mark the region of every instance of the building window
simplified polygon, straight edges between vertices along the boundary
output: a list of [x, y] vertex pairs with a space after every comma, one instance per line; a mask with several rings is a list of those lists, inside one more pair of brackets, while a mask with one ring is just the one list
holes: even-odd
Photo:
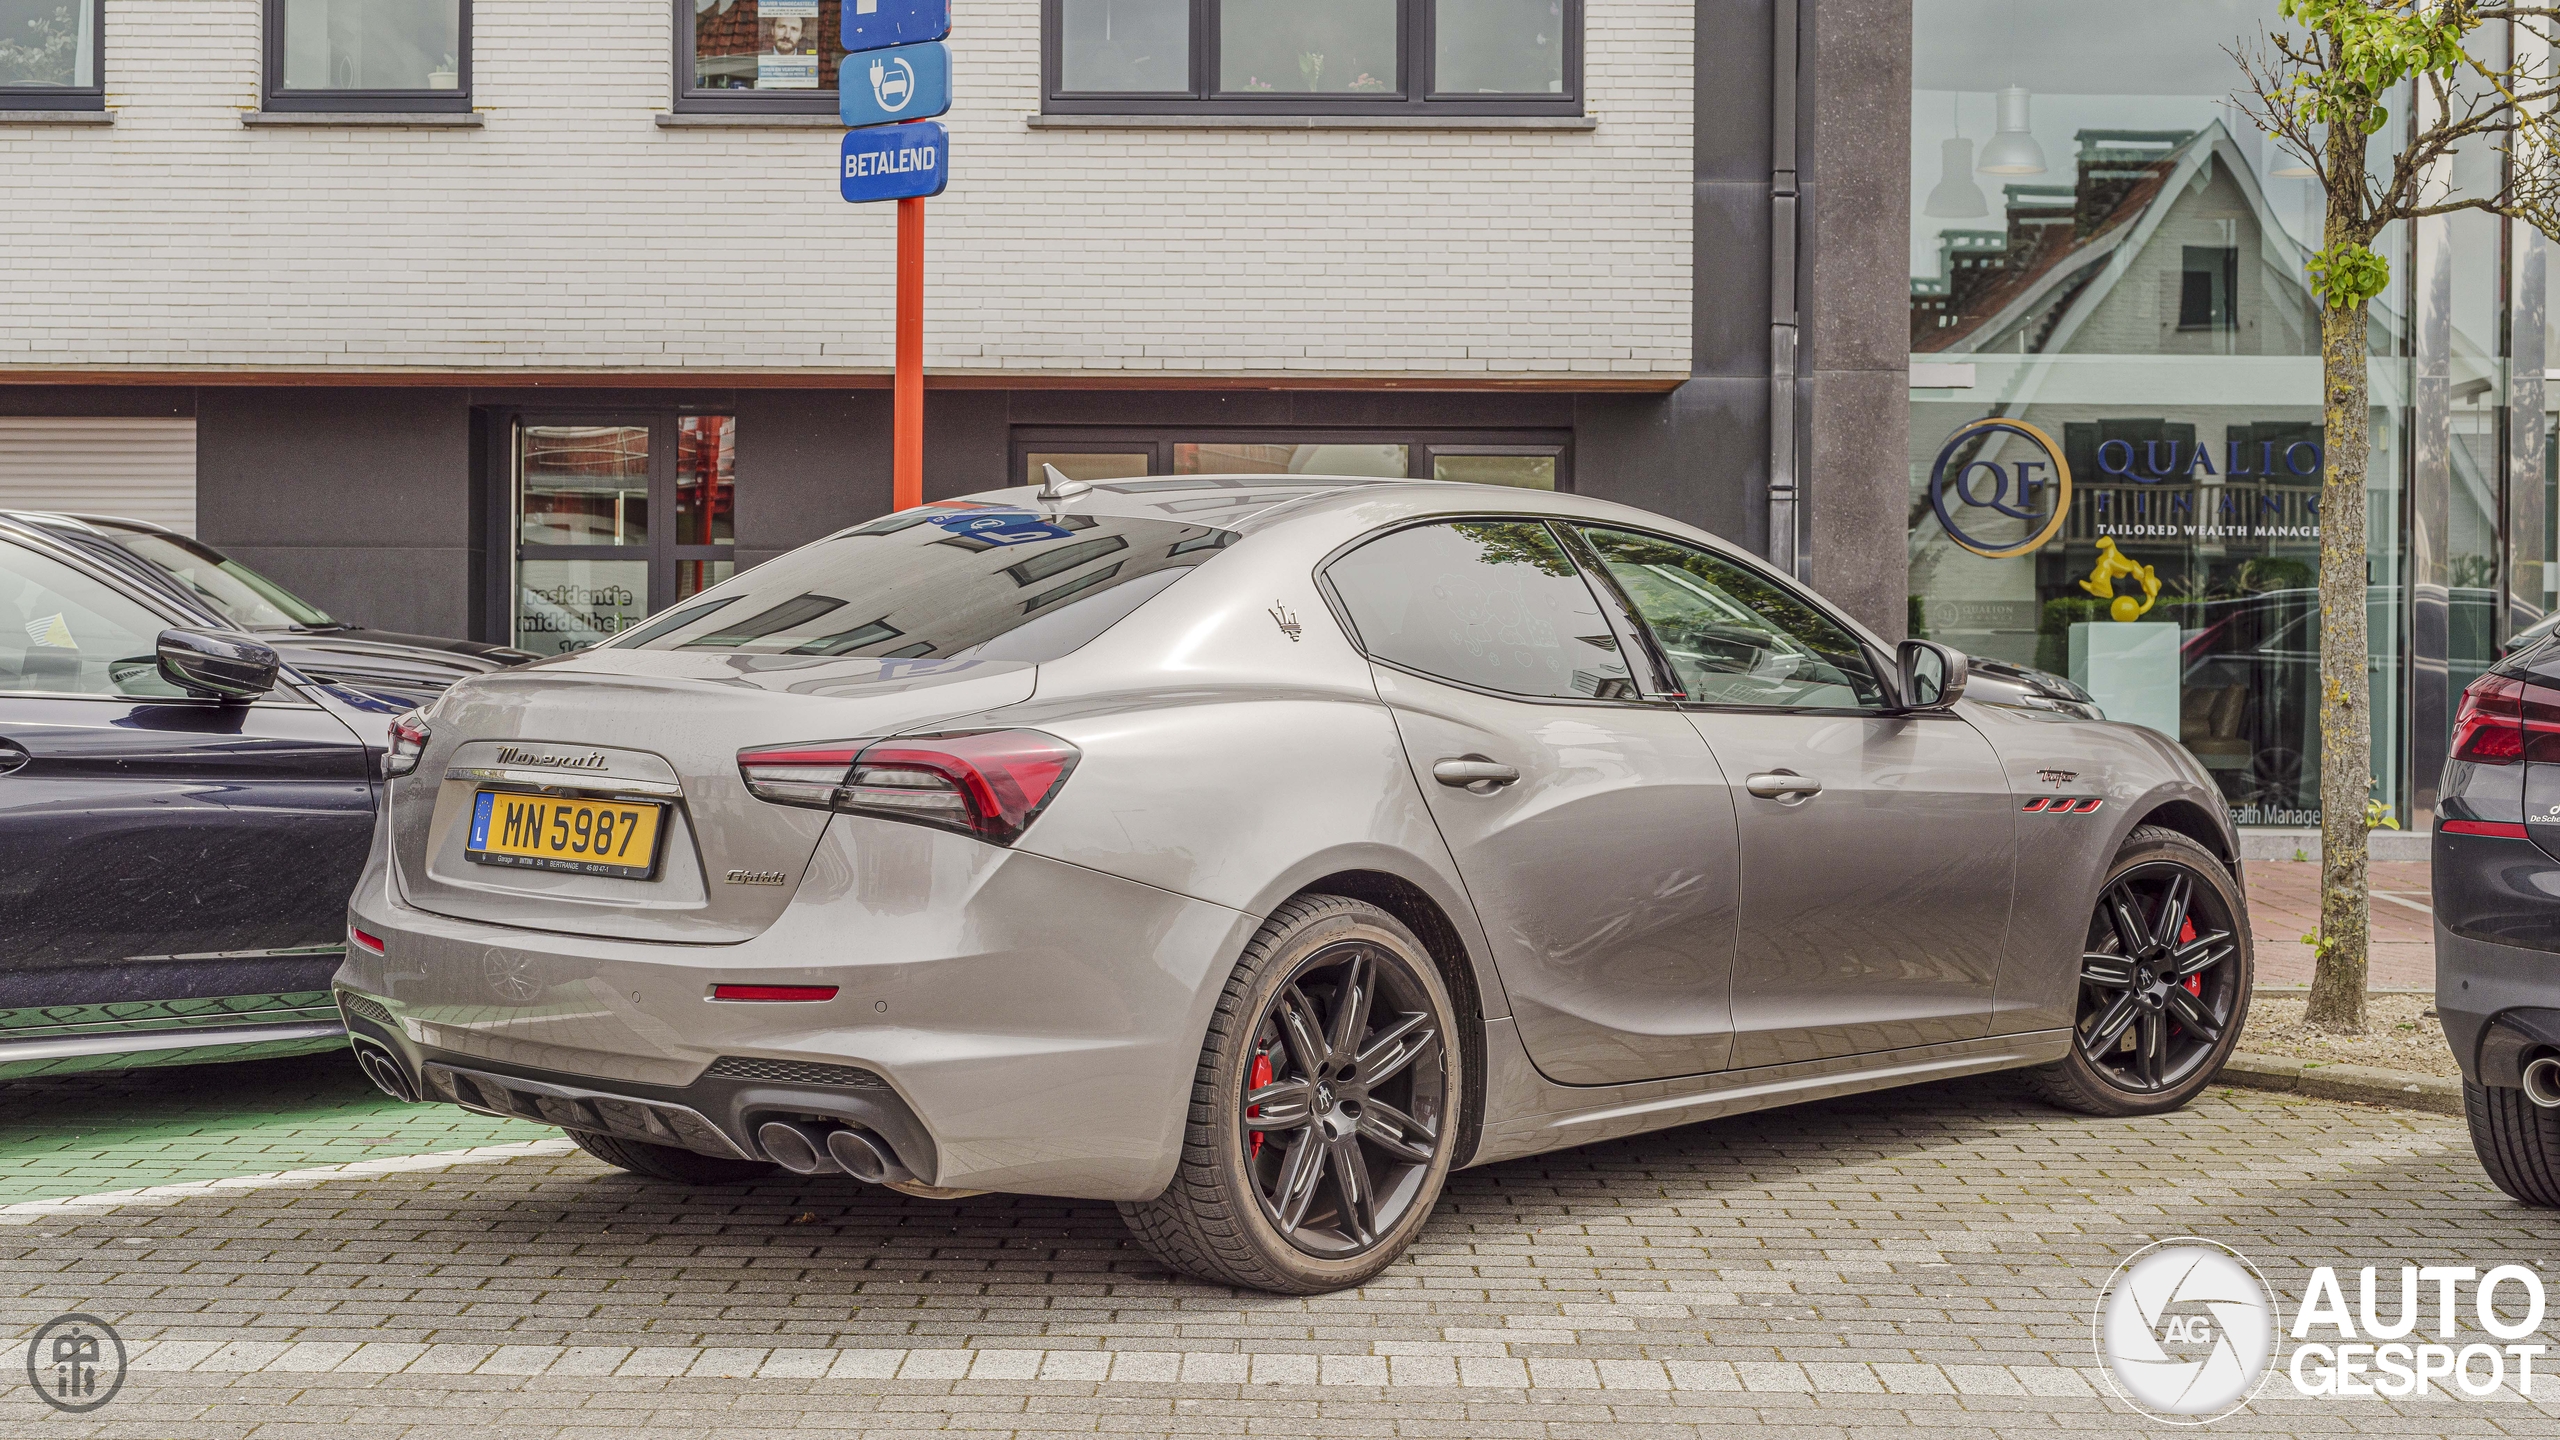
[[356, 111], [389, 112], [466, 111], [470, 108], [470, 13], [467, 0], [267, 0], [266, 109], [278, 111]]
[[1316, 475], [1438, 480], [1550, 490], [1570, 488], [1570, 435], [1547, 431], [1406, 431], [1132, 430], [1073, 427], [1025, 428], [1015, 432], [1013, 450], [1019, 483], [1040, 484], [1049, 465], [1071, 479], [1101, 481], [1187, 475]]
[[1580, 114], [1582, 0], [1044, 0], [1045, 108], [1052, 113], [1223, 113], [1358, 114], [1385, 110], [1474, 114]]
[[580, 649], [613, 637], [734, 574], [735, 419], [725, 415], [518, 419], [510, 447], [514, 498], [512, 644], [544, 655]]
[[674, 0], [676, 106], [677, 110], [836, 114], [838, 70], [843, 57], [840, 0]]
[[103, 93], [99, 38], [102, 30], [103, 0], [0, 0], [0, 109], [103, 109]]

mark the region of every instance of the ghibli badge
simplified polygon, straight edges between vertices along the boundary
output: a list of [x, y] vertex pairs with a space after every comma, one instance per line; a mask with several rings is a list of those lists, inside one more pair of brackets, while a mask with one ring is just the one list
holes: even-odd
[[733, 869], [725, 873], [726, 883], [740, 885], [780, 886], [785, 883], [785, 875], [780, 871]]

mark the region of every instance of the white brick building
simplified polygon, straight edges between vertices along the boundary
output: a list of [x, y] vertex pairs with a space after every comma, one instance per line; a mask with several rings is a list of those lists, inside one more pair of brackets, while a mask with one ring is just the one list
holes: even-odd
[[[678, 417], [722, 416], [736, 486], [734, 536], [693, 535], [745, 564], [885, 507], [894, 207], [838, 199], [831, 94], [687, 91], [721, 65], [708, 26], [755, 24], [749, 0], [0, 0], [0, 244], [12, 276], [0, 320], [0, 413], [79, 429], [88, 417], [194, 421], [198, 530], [357, 619], [503, 637], [517, 620], [527, 434], [621, 429], [625, 501], [677, 505]], [[1220, 25], [1231, 69], [1258, 0], [962, 0], [955, 15], [951, 188], [928, 204], [929, 494], [1007, 483], [1035, 453], [1136, 470], [1294, 463], [1501, 476], [1620, 494], [1741, 533], [1766, 466], [1767, 321], [1702, 337], [1701, 315], [1766, 307], [1773, 5], [1650, 0], [1314, 0], [1316, 20], [1397, 15], [1403, 101], [1356, 88], [1214, 97], [1202, 39], [1195, 100], [1116, 102], [1064, 89], [1092, 19], [1188, 15], [1197, 37]], [[1471, 38], [1553, 67], [1555, 90], [1503, 100], [1420, 98]], [[83, 25], [48, 87], [7, 69], [9, 20]], [[1699, 97], [1728, 107], [1756, 91], [1759, 134], [1700, 137]], [[1700, 217], [1702, 180], [1754, 183], [1758, 200], [1736, 216]], [[690, 586], [661, 535], [640, 605]], [[1755, 395], [1674, 394], [1718, 366], [1711, 340]], [[0, 494], [43, 497], [45, 479], [0, 475]], [[1710, 448], [1739, 462], [1720, 474], [1696, 464]], [[1323, 55], [1298, 54], [1302, 83], [1316, 84]], [[82, 503], [76, 468], [53, 504]]]

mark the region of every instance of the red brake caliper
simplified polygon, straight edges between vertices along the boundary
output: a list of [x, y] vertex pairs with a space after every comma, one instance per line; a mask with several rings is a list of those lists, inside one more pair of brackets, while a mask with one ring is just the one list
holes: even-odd
[[[1268, 1086], [1273, 1078], [1273, 1068], [1268, 1052], [1257, 1050], [1248, 1077], [1248, 1091], [1255, 1090]], [[1264, 1140], [1264, 1133], [1255, 1129], [1250, 1134], [1250, 1154], [1257, 1157]], [[1248, 1118], [1258, 1115], [1260, 1106], [1247, 1105], [1245, 1113]]]
[[[2193, 921], [2191, 917], [2183, 919], [2178, 941], [2182, 947], [2195, 939], [2197, 932]], [[2201, 997], [2201, 974], [2187, 978], [2183, 987], [2192, 995]]]

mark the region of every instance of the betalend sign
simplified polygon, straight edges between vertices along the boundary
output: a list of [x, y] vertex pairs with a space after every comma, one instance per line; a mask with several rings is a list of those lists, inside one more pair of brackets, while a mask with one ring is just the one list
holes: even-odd
[[882, 200], [930, 197], [941, 193], [948, 180], [948, 131], [938, 122], [922, 121], [848, 132], [841, 143], [841, 195], [846, 201], [858, 203]]

